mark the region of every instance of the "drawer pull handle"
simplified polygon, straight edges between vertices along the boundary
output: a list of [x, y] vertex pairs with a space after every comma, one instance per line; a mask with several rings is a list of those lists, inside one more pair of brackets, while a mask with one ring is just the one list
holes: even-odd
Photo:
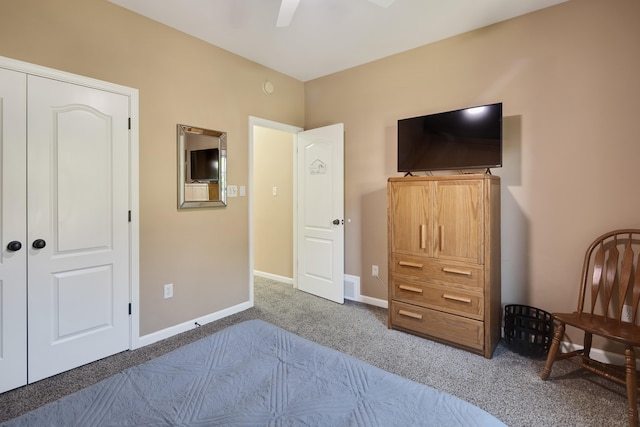
[[423, 290], [419, 288], [409, 286], [405, 285], [399, 285], [399, 287], [400, 289], [416, 293], [422, 294], [423, 292]]
[[403, 310], [400, 310], [399, 309], [398, 314], [409, 317], [421, 320], [422, 319], [422, 315], [420, 314], [407, 311]]
[[420, 249], [425, 249], [426, 247], [426, 226], [425, 224], [421, 224], [420, 227]]
[[452, 300], [469, 304], [472, 302], [470, 298], [461, 297], [447, 294], [444, 294], [441, 296], [445, 299]]
[[424, 265], [420, 263], [416, 263], [405, 261], [399, 261], [399, 265], [402, 266], [416, 268], [422, 268], [423, 266]]
[[445, 273], [449, 273], [462, 275], [471, 276], [472, 274], [472, 272], [468, 270], [461, 270], [453, 268], [448, 268], [446, 267], [441, 270], [445, 272]]

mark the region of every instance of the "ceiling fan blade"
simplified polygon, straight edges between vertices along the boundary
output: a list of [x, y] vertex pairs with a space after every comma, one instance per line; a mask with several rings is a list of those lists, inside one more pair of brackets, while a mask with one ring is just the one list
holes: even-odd
[[276, 24], [276, 27], [287, 27], [290, 23], [297, 8], [299, 4], [300, 0], [282, 0]]
[[393, 4], [395, 0], [368, 0], [371, 2], [381, 7], [387, 8], [388, 7], [392, 4]]

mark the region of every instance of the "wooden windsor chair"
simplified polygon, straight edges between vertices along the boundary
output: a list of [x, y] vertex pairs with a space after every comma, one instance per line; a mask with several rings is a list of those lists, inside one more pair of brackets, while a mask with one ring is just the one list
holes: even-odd
[[[640, 326], [636, 325], [638, 307], [640, 300], [640, 229], [623, 229], [606, 233], [596, 239], [586, 251], [582, 272], [577, 311], [572, 313], [551, 313], [556, 324], [556, 329], [546, 362], [541, 374], [543, 380], [548, 379], [555, 361], [565, 359], [589, 371], [626, 386], [629, 425], [638, 426], [638, 407], [637, 402], [638, 390], [635, 347], [640, 346]], [[594, 335], [619, 343], [624, 347], [625, 362], [623, 367], [600, 362], [591, 358], [590, 353]], [[563, 352], [560, 349], [567, 325], [584, 332], [583, 348], [578, 350]]]

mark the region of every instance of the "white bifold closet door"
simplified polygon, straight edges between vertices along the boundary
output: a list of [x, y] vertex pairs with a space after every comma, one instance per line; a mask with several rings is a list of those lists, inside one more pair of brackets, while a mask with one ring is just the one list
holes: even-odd
[[0, 202], [1, 249], [0, 266], [0, 392], [15, 388], [27, 383], [27, 295], [26, 278], [27, 274], [26, 223], [26, 74], [4, 69], [0, 69], [0, 189], [1, 193]]
[[[129, 304], [130, 300], [129, 231], [128, 209], [129, 203], [129, 99], [123, 95], [51, 79], [4, 70], [1, 81], [2, 115], [2, 262], [0, 268], [2, 286], [0, 296], [1, 322], [0, 392], [26, 383], [30, 383], [127, 349], [130, 338]], [[10, 248], [10, 242], [21, 242], [21, 249]], [[7, 372], [16, 377], [10, 381], [4, 378]], [[15, 82], [10, 89], [6, 87], [9, 80]]]

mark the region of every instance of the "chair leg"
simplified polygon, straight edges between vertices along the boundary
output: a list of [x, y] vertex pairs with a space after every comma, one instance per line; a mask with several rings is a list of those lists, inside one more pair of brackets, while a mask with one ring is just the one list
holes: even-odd
[[625, 352], [626, 383], [628, 403], [628, 407], [629, 425], [632, 427], [637, 427], [638, 425], [637, 389], [637, 379], [636, 362], [635, 351], [633, 347], [627, 345]]
[[564, 335], [565, 327], [564, 323], [562, 323], [557, 326], [548, 355], [545, 365], [541, 374], [541, 380], [547, 380], [551, 372], [551, 369], [554, 362], [558, 353], [561, 341]]
[[590, 352], [592, 344], [592, 334], [588, 332], [585, 332], [584, 337], [584, 345], [583, 354], [588, 357], [590, 357]]
[[588, 332], [585, 331], [584, 336], [584, 343], [582, 353], [582, 357], [583, 363], [587, 364], [588, 366], [590, 363], [590, 352], [592, 344], [592, 334]]

